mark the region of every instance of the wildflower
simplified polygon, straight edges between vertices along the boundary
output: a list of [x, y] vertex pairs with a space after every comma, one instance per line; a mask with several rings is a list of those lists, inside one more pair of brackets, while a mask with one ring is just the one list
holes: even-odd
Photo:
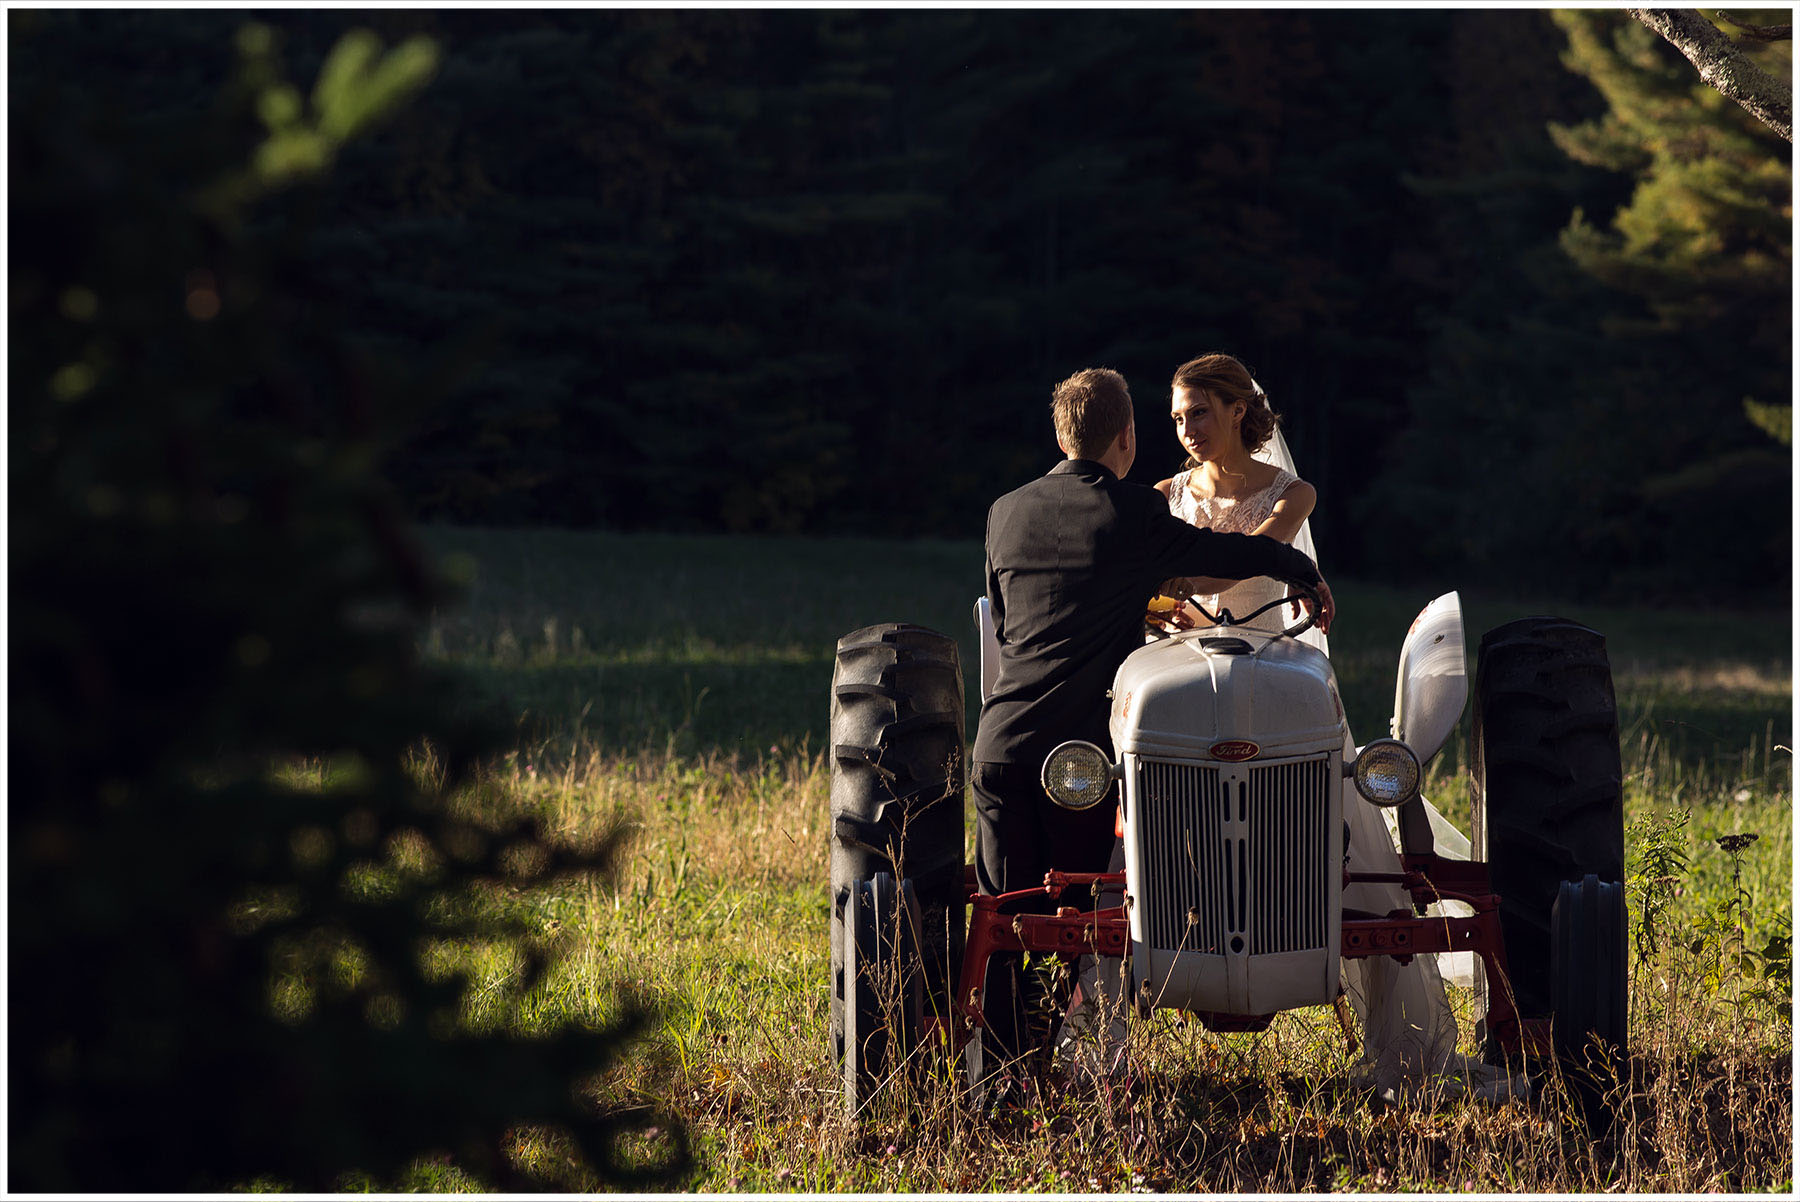
[[1726, 852], [1734, 854], [1743, 850], [1760, 837], [1757, 833], [1736, 833], [1717, 837], [1715, 841]]

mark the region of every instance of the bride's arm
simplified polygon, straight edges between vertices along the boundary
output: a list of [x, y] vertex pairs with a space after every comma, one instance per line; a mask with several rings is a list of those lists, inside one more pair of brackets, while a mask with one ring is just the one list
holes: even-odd
[[1316, 505], [1316, 490], [1305, 481], [1297, 480], [1282, 493], [1275, 503], [1271, 516], [1258, 526], [1252, 533], [1267, 535], [1290, 544]]

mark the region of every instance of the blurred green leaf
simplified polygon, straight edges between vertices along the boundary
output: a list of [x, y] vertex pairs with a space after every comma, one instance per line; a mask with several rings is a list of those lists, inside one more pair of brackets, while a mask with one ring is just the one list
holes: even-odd
[[318, 131], [329, 140], [340, 142], [353, 137], [385, 113], [402, 104], [430, 81], [438, 64], [437, 44], [427, 37], [412, 37], [387, 55], [381, 55], [379, 39], [364, 29], [344, 36], [326, 62], [313, 95], [313, 106], [318, 115]]
[[285, 184], [314, 176], [325, 169], [332, 160], [332, 146], [326, 139], [307, 129], [292, 129], [273, 136], [256, 149], [254, 161], [256, 175], [262, 184], [270, 188], [277, 188]]
[[347, 113], [356, 106], [361, 80], [380, 52], [380, 39], [369, 30], [360, 28], [345, 33], [325, 59], [312, 94], [312, 109], [318, 115], [320, 132], [340, 141], [347, 137], [352, 127]]
[[1752, 398], [1745, 398], [1743, 403], [1746, 414], [1755, 425], [1784, 446], [1792, 446], [1793, 409], [1791, 404], [1760, 403]]
[[280, 134], [292, 128], [301, 118], [302, 105], [298, 91], [290, 85], [282, 84], [263, 90], [257, 100], [258, 115], [272, 133]]

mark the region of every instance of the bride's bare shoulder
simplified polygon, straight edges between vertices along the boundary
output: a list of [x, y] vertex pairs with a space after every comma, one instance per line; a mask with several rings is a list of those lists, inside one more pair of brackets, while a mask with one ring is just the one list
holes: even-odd
[[1316, 504], [1316, 491], [1312, 485], [1305, 481], [1296, 477], [1285, 487], [1277, 498], [1276, 505], [1286, 510], [1291, 509], [1299, 512], [1303, 517], [1309, 514]]
[[1173, 481], [1173, 477], [1161, 480], [1155, 483], [1154, 488], [1163, 495], [1165, 499], [1169, 497], [1171, 488]]
[[1252, 460], [1253, 466], [1249, 469], [1247, 483], [1254, 490], [1270, 489], [1281, 477], [1284, 471], [1278, 465], [1259, 460]]

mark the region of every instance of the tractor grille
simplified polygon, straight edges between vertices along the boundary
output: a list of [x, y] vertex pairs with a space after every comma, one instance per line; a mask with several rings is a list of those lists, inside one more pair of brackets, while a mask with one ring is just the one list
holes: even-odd
[[1149, 942], [1152, 947], [1214, 953], [1224, 952], [1231, 876], [1230, 845], [1223, 835], [1229, 800], [1216, 767], [1139, 759], [1137, 801], [1142, 833], [1140, 864], [1144, 867]]
[[1141, 904], [1146, 907], [1146, 932], [1153, 947], [1220, 954], [1230, 951], [1263, 954], [1325, 947], [1331, 838], [1329, 819], [1330, 756], [1326, 755], [1302, 761], [1267, 765], [1194, 764], [1140, 759], [1136, 762], [1138, 828], [1141, 832], [1140, 861], [1145, 873]]
[[1252, 897], [1250, 909], [1250, 951], [1255, 954], [1325, 947], [1327, 852], [1332, 841], [1327, 826], [1328, 757], [1252, 769], [1244, 786], [1248, 799]]

